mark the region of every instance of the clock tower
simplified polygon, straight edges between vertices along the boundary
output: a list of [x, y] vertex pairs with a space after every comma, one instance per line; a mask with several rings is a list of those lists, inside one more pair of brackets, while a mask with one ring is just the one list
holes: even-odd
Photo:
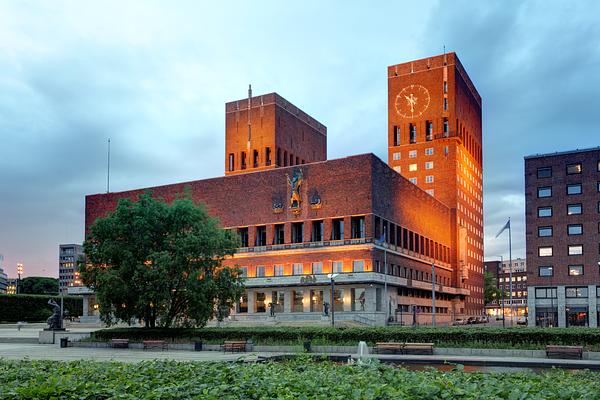
[[448, 207], [452, 214], [452, 250], [451, 259], [454, 267], [453, 286], [468, 290], [469, 294], [454, 304], [456, 314], [481, 315], [484, 307], [483, 250], [483, 195], [481, 98], [455, 53], [450, 53], [404, 63], [388, 67], [388, 164], [396, 171]]

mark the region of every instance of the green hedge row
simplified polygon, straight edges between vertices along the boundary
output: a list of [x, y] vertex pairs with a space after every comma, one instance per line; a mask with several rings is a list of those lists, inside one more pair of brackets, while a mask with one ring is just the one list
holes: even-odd
[[[52, 308], [47, 304], [49, 299], [53, 299], [60, 305], [60, 296], [38, 295], [10, 295], [0, 294], [0, 321], [5, 322], [16, 322], [20, 321], [35, 322], [45, 322], [52, 314]], [[69, 316], [81, 316], [83, 308], [83, 301], [81, 297], [67, 296], [63, 298], [64, 300], [64, 308], [69, 311]]]
[[135, 341], [148, 339], [193, 340], [251, 340], [256, 343], [313, 340], [332, 343], [348, 343], [362, 341], [370, 343], [390, 341], [447, 343], [481, 343], [493, 346], [494, 343], [519, 344], [527, 343], [537, 345], [554, 344], [600, 346], [600, 329], [523, 328], [462, 328], [458, 327], [438, 328], [425, 327], [411, 328], [392, 327], [388, 328], [359, 327], [353, 328], [309, 327], [274, 327], [272, 328], [214, 328], [192, 329], [164, 329], [124, 328], [100, 330], [93, 333], [93, 337], [98, 340], [108, 340], [112, 338], [128, 338]]

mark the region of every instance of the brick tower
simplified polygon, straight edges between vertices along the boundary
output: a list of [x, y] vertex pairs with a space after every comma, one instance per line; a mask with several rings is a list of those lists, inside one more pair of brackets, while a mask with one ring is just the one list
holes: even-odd
[[484, 306], [483, 295], [483, 198], [481, 97], [454, 52], [424, 59], [404, 63], [388, 67], [388, 164], [399, 173], [450, 208], [452, 213], [453, 251], [451, 258], [454, 268], [453, 285], [470, 290], [470, 295], [465, 298], [464, 313], [468, 315], [482, 315]]
[[326, 127], [276, 93], [272, 93], [254, 97], [250, 88], [248, 98], [226, 103], [226, 145], [225, 174], [228, 175], [302, 164], [319, 161], [325, 161], [327, 157], [326, 148]]

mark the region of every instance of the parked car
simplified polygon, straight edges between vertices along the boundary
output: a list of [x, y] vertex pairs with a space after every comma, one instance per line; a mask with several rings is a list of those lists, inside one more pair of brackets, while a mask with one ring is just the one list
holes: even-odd
[[482, 317], [481, 316], [477, 316], [476, 318], [475, 316], [475, 323], [478, 324], [482, 323], [484, 322]]
[[519, 325], [527, 325], [527, 317], [523, 317], [525, 316], [521, 317], [518, 317], [516, 322], [518, 326]]
[[458, 326], [465, 325], [466, 323], [465, 319], [459, 318], [452, 322], [452, 326]]
[[467, 322], [466, 320], [466, 324], [475, 324], [476, 322], [476, 318], [474, 317], [468, 317]]

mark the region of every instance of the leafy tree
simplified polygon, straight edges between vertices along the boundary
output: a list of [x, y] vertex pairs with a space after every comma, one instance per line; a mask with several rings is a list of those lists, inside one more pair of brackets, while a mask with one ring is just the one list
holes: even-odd
[[496, 280], [493, 275], [489, 272], [484, 272], [484, 300], [485, 304], [489, 304], [494, 300], [499, 298], [502, 293], [497, 287]]
[[56, 295], [59, 291], [59, 284], [58, 279], [54, 278], [46, 277], [27, 277], [21, 280], [19, 289], [19, 293], [24, 294]]
[[243, 292], [243, 280], [240, 269], [222, 267], [222, 260], [235, 252], [238, 246], [238, 238], [232, 233], [219, 227], [217, 221], [209, 216], [202, 206], [195, 205], [189, 196], [180, 196], [169, 205], [161, 199], [154, 199], [149, 192], [139, 196], [137, 201], [122, 199], [113, 213], [96, 220], [90, 229], [90, 234], [84, 244], [86, 262], [80, 264], [82, 281], [96, 292], [102, 321], [110, 325], [120, 320], [128, 322], [132, 319], [144, 319], [146, 327], [163, 326], [203, 326], [211, 317], [223, 318], [221, 310], [231, 308]]

